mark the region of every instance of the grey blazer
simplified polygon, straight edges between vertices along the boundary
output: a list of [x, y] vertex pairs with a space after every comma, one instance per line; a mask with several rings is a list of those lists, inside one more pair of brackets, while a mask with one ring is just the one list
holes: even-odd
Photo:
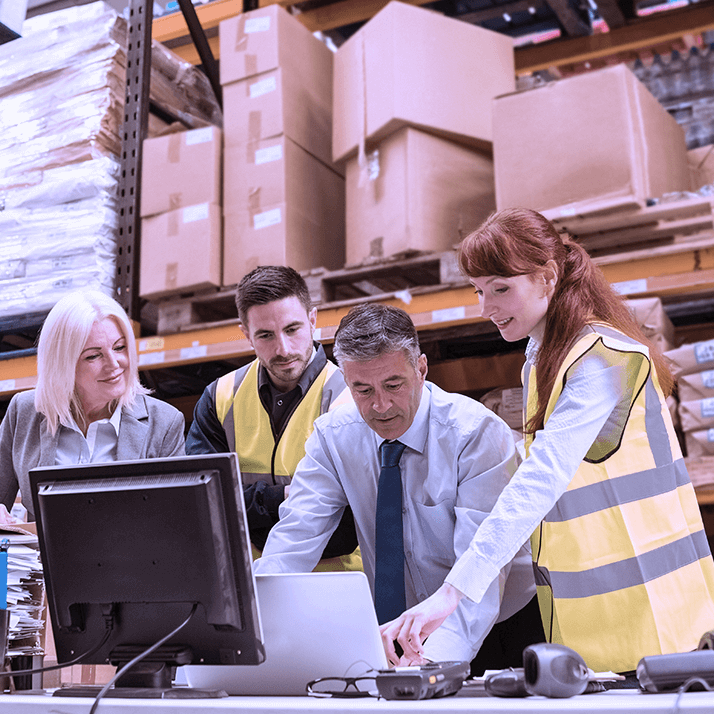
[[[34, 405], [34, 389], [13, 395], [5, 416], [0, 424], [0, 503], [11, 509], [19, 489], [28, 512], [28, 520], [34, 520], [34, 514], [28, 473], [31, 468], [54, 465], [59, 437], [59, 430], [52, 436], [45, 424], [45, 417], [37, 412]], [[148, 396], [138, 396], [133, 408], [123, 408], [117, 447], [117, 460], [126, 460], [184, 455], [184, 418], [182, 413], [167, 403]]]

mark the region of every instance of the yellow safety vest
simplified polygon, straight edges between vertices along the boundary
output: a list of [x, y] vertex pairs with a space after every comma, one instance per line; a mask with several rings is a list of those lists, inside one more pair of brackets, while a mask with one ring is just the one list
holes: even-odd
[[[216, 412], [226, 434], [230, 448], [238, 454], [242, 481], [247, 485], [263, 480], [280, 485], [288, 485], [299, 462], [305, 454], [305, 442], [312, 432], [315, 419], [322, 414], [350, 400], [350, 394], [337, 367], [328, 361], [290, 417], [277, 443], [273, 435], [269, 417], [259, 398], [258, 385], [258, 360], [247, 366], [223, 376], [217, 382], [215, 398]], [[316, 570], [363, 570], [359, 548], [351, 554], [322, 560]], [[260, 558], [260, 551], [253, 545], [253, 558]]]
[[[576, 361], [593, 349], [630, 368], [626, 386], [631, 395], [630, 403], [615, 411], [591, 447], [567, 489], [531, 538], [539, 601], [547, 638], [577, 650], [594, 671], [632, 672], [642, 656], [695, 650], [701, 635], [714, 627], [714, 566], [693, 487], [690, 482], [665, 401], [645, 347], [606, 325], [592, 325], [569, 352], [558, 374], [547, 406], [545, 421], [551, 414]], [[536, 411], [536, 368], [525, 366], [526, 420]], [[526, 435], [526, 454], [535, 437]], [[632, 353], [640, 353], [645, 359], [632, 361]]]

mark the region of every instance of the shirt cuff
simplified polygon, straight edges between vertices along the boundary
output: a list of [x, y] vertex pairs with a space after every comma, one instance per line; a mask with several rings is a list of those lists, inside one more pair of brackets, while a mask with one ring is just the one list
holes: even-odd
[[501, 571], [472, 551], [467, 549], [458, 559], [445, 579], [445, 581], [456, 588], [475, 603], [479, 603], [493, 581], [499, 577]]

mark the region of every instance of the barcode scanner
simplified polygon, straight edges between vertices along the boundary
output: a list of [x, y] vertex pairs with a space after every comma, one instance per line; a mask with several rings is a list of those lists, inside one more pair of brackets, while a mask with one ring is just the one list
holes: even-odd
[[600, 691], [603, 685], [591, 681], [592, 673], [587, 667], [583, 659], [577, 652], [563, 645], [548, 643], [539, 643], [525, 648], [523, 652], [523, 668], [508, 669], [490, 675], [485, 679], [484, 688], [489, 695], [501, 697], [524, 697], [530, 695], [537, 695], [555, 698], [565, 698], [591, 691]]
[[583, 693], [587, 688], [591, 673], [582, 657], [575, 651], [563, 645], [548, 643], [540, 643], [526, 647], [523, 652], [524, 677], [526, 691], [532, 695], [539, 695], [554, 698], [565, 698]]

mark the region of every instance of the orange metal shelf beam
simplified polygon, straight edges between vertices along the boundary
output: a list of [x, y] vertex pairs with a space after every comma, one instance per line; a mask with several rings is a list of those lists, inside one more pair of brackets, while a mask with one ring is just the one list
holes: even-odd
[[[606, 278], [624, 294], [635, 297], [706, 292], [714, 292], [714, 248], [684, 251], [680, 254], [631, 260], [625, 264], [599, 261]], [[140, 370], [148, 370], [215, 360], [237, 358], [252, 355], [252, 348], [240, 330], [237, 322], [163, 336], [144, 337], [138, 340]], [[419, 332], [457, 326], [482, 320], [477, 299], [471, 287], [439, 287], [423, 294], [415, 294], [408, 305], [393, 295], [385, 295], [381, 301], [401, 307], [410, 314]], [[2, 361], [2, 379], [0, 383], [0, 398], [6, 398], [17, 392], [35, 385], [36, 359], [27, 357]], [[350, 307], [327, 307], [318, 310], [317, 327], [317, 338], [328, 343], [333, 340], [337, 326]]]

